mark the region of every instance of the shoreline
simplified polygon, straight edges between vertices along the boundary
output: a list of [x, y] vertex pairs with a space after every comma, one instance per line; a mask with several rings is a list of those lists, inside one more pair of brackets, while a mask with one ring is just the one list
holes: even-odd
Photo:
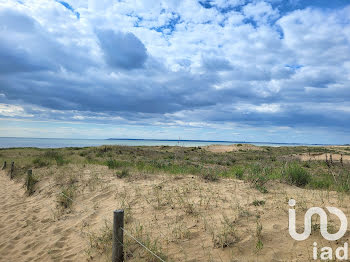
[[315, 147], [347, 146], [348, 145], [325, 144], [288, 143], [272, 142], [247, 142], [237, 141], [193, 140], [184, 140], [162, 139], [78, 139], [56, 138], [27, 138], [5, 137], [0, 137], [0, 148], [58, 148], [77, 147], [84, 148], [82, 147], [105, 146], [111, 145], [132, 146], [171, 146], [194, 147], [198, 147], [220, 145], [227, 146], [243, 144], [244, 145], [252, 145], [261, 147], [265, 146], [276, 147], [296, 147], [298, 146]]

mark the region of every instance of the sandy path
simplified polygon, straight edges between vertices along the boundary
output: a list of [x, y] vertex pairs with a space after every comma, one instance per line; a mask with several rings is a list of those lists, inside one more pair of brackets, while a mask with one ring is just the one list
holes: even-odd
[[68, 226], [64, 225], [64, 221], [53, 221], [54, 202], [48, 197], [44, 198], [36, 196], [29, 197], [25, 195], [25, 191], [21, 184], [13, 181], [1, 171], [0, 174], [0, 261], [72, 261], [83, 260], [83, 249], [70, 244], [70, 238], [76, 238], [77, 234], [74, 231], [74, 225]]
[[259, 146], [255, 146], [250, 144], [233, 144], [231, 145], [213, 145], [205, 146], [204, 148], [209, 151], [216, 153], [232, 152], [241, 151], [239, 150], [249, 151], [247, 150], [254, 151], [265, 151], [265, 149]]

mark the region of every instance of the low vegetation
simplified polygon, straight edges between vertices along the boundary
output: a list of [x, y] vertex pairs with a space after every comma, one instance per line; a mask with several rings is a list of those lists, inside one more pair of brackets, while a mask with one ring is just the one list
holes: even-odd
[[[102, 256], [109, 261], [111, 253], [112, 231], [110, 220], [100, 229], [101, 223], [108, 216], [101, 211], [102, 207], [109, 210], [115, 207], [123, 209], [125, 213], [124, 217], [125, 229], [156, 254], [167, 261], [179, 261], [175, 255], [167, 250], [191, 246], [194, 239], [203, 237], [206, 241], [202, 248], [208, 261], [216, 261], [210, 252], [215, 253], [222, 252], [226, 254], [234, 251], [232, 260], [241, 247], [240, 243], [249, 244], [253, 253], [257, 256], [270, 248], [271, 236], [266, 236], [266, 231], [271, 230], [271, 226], [264, 226], [271, 214], [265, 210], [275, 208], [273, 204], [279, 202], [278, 210], [282, 212], [291, 191], [314, 189], [325, 199], [329, 196], [329, 191], [336, 191], [339, 203], [350, 193], [350, 165], [345, 156], [350, 156], [350, 151], [339, 148], [315, 147], [264, 147], [249, 149], [242, 143], [236, 151], [217, 153], [209, 151], [204, 147], [171, 147], [165, 146], [143, 147], [109, 146], [78, 148], [44, 149], [30, 148], [0, 149], [0, 161], [15, 162], [14, 179], [24, 183], [28, 195], [37, 196], [41, 193], [53, 198], [52, 202], [56, 220], [75, 219], [79, 220], [80, 212], [85, 214], [83, 223], [88, 245], [86, 252], [91, 262]], [[134, 240], [129, 237], [124, 242], [127, 261], [157, 261], [154, 256], [147, 252]], [[333, 156], [332, 161], [320, 158], [323, 154], [344, 155], [341, 162]], [[90, 221], [94, 228], [86, 232]], [[299, 201], [300, 208], [307, 208], [303, 202]], [[3, 173], [7, 173], [10, 167], [8, 163]], [[26, 175], [29, 169], [33, 170], [31, 176]], [[276, 187], [280, 187], [282, 192], [276, 193]], [[241, 187], [246, 191], [243, 197]], [[279, 226], [272, 229], [279, 232]], [[322, 196], [324, 189], [328, 194]]]
[[62, 188], [62, 189], [59, 193], [57, 199], [58, 206], [64, 208], [64, 209], [68, 209], [72, 208], [73, 203], [76, 191], [76, 189], [74, 185], [69, 185], [71, 186], [66, 186]]
[[129, 177], [130, 174], [128, 169], [125, 168], [120, 171], [117, 171], [116, 174], [117, 177], [120, 178], [124, 178]]
[[35, 191], [35, 186], [39, 181], [37, 177], [32, 173], [32, 170], [28, 170], [27, 173], [27, 175], [25, 183], [26, 190], [29, 195], [32, 195]]
[[288, 167], [283, 170], [283, 174], [286, 178], [287, 182], [288, 182], [299, 187], [304, 187], [311, 182], [311, 177], [307, 170], [302, 167], [296, 163], [291, 163], [293, 164], [289, 164]]
[[327, 160], [301, 161], [297, 156], [303, 154], [311, 157], [326, 154], [341, 154], [345, 156], [350, 155], [346, 148], [341, 151], [337, 148], [319, 147], [262, 147], [264, 150], [245, 150], [241, 143], [239, 151], [222, 153], [214, 153], [199, 147], [188, 148], [184, 147], [170, 147], [166, 146], [148, 147], [107, 146], [84, 148], [41, 149], [31, 148], [1, 149], [0, 161], [16, 162], [16, 168], [23, 169], [23, 176], [28, 168], [46, 168], [52, 166], [64, 166], [70, 163], [77, 164], [88, 164], [105, 165], [110, 169], [116, 169], [116, 177], [127, 177], [132, 171], [152, 174], [165, 173], [176, 175], [187, 174], [200, 175], [209, 182], [217, 181], [220, 177], [233, 178], [249, 181], [253, 187], [262, 192], [268, 192], [267, 181], [276, 180], [300, 187], [346, 191], [350, 190], [347, 178], [350, 174], [348, 162], [332, 161]]
[[223, 248], [230, 247], [232, 246], [239, 241], [239, 238], [236, 232], [236, 230], [235, 221], [230, 221], [229, 217], [224, 216], [221, 227], [220, 231], [216, 234], [213, 237], [214, 246], [216, 247]]

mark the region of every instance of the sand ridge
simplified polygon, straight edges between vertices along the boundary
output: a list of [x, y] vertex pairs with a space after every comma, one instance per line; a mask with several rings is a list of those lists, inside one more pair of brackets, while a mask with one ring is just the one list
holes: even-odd
[[55, 207], [55, 203], [51, 197], [43, 197], [40, 193], [30, 197], [26, 196], [25, 191], [21, 183], [11, 180], [6, 176], [5, 172], [0, 172], [0, 206], [1, 210], [0, 215], [0, 261], [77, 261], [85, 257], [80, 248], [81, 239], [78, 239], [75, 233], [76, 227], [72, 224], [65, 223], [65, 221], [54, 221], [53, 216], [53, 211]]
[[230, 152], [243, 151], [249, 151], [247, 150], [254, 151], [264, 151], [266, 150], [262, 147], [249, 144], [241, 144], [223, 145], [215, 145], [216, 144], [212, 145], [206, 146], [203, 148], [211, 152], [218, 153]]
[[[326, 192], [315, 190], [307, 190], [278, 183], [268, 184], [269, 194], [262, 194], [245, 182], [234, 179], [221, 179], [216, 182], [208, 182], [196, 176], [181, 176], [134, 174], [126, 179], [120, 179], [115, 176], [114, 172], [105, 167], [91, 165], [87, 167], [70, 165], [65, 167], [33, 170], [37, 173], [50, 171], [54, 174], [40, 182], [34, 195], [27, 197], [21, 182], [10, 180], [4, 172], [0, 172], [0, 261], [109, 261], [103, 254], [89, 251], [89, 237], [91, 233], [98, 233], [105, 222], [112, 220], [112, 211], [119, 208], [130, 209], [132, 217], [125, 227], [134, 234], [134, 229], [141, 225], [146, 229], [152, 239], [162, 246], [162, 251], [169, 257], [169, 261], [309, 261], [313, 240], [322, 245], [334, 246], [348, 240], [349, 234], [345, 235], [340, 243], [330, 243], [322, 239], [319, 232], [315, 232], [307, 241], [299, 242], [293, 240], [288, 233], [288, 198], [297, 199], [298, 215], [298, 232], [302, 229], [302, 219], [301, 212], [312, 206], [323, 207], [327, 205], [340, 207], [349, 218], [350, 211], [347, 205], [350, 198], [346, 195], [340, 195], [335, 192]], [[68, 170], [76, 177], [79, 192], [74, 200], [73, 211], [57, 216], [56, 201], [60, 179], [54, 177]], [[218, 237], [225, 228], [225, 223], [232, 224], [235, 230], [235, 238], [232, 246], [221, 248], [216, 245]], [[144, 254], [137, 256], [142, 250], [136, 245], [131, 244], [134, 255], [129, 257], [127, 261], [151, 261]], [[259, 222], [262, 226], [263, 249], [257, 250], [256, 229]], [[255, 207], [252, 203], [256, 200], [265, 201], [264, 205]], [[98, 183], [88, 183], [98, 175]], [[332, 224], [337, 228], [337, 220]]]

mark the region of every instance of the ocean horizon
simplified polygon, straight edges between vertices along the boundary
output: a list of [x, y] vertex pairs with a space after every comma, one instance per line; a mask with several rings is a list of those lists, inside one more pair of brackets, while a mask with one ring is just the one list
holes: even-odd
[[329, 144], [316, 144], [294, 143], [272, 142], [263, 142], [241, 141], [204, 140], [174, 139], [152, 139], [130, 138], [117, 138], [95, 139], [64, 138], [43, 138], [9, 137], [0, 137], [0, 148], [16, 148], [25, 147], [48, 148], [80, 147], [84, 147], [108, 145], [142, 146], [180, 146], [189, 147], [204, 146], [216, 144], [228, 145], [229, 144], [251, 144], [259, 146], [320, 146], [331, 145]]

